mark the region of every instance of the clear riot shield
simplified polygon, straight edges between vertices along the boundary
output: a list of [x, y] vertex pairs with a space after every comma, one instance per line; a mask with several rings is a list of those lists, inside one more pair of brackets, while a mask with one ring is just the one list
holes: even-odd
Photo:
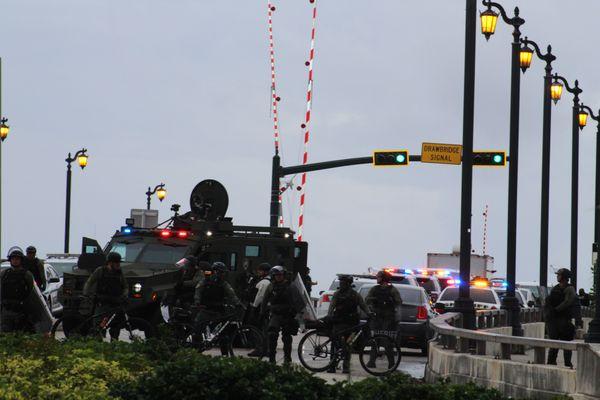
[[303, 314], [303, 321], [317, 321], [317, 316], [310, 296], [308, 293], [300, 276], [300, 274], [296, 274], [295, 278], [292, 283], [297, 289], [300, 294], [305, 306]]

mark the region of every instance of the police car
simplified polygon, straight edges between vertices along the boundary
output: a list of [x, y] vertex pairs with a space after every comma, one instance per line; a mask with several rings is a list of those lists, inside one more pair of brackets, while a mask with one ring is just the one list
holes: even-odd
[[[474, 279], [470, 284], [470, 297], [474, 302], [475, 309], [482, 310], [492, 310], [501, 308], [501, 300], [498, 294], [491, 286], [488, 280], [484, 279]], [[443, 290], [439, 297], [435, 307], [437, 311], [442, 312], [446, 309], [454, 307], [454, 302], [459, 296], [459, 288], [457, 284], [456, 286], [450, 286]]]

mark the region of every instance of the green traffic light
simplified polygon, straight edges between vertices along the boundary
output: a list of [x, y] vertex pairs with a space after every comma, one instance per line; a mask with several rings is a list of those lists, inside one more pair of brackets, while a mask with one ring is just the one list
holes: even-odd
[[497, 154], [493, 156], [493, 162], [497, 164], [499, 164], [501, 163], [503, 159], [502, 155], [498, 154]]
[[399, 163], [404, 163], [406, 159], [404, 154], [398, 154], [396, 157], [396, 161]]

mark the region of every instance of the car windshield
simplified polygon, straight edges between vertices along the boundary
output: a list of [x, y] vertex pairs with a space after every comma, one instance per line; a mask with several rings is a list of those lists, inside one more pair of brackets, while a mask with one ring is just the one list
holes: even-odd
[[[470, 295], [471, 299], [475, 302], [496, 304], [496, 299], [490, 289], [470, 288]], [[439, 301], [454, 301], [458, 298], [459, 294], [459, 287], [452, 287], [444, 290], [439, 299]]]
[[520, 288], [529, 289], [534, 297], [538, 298], [540, 297], [540, 293], [539, 288], [538, 286], [519, 285], [517, 286]]
[[428, 293], [430, 293], [437, 290], [436, 286], [434, 282], [431, 278], [425, 277], [417, 277], [416, 279], [419, 285], [420, 286], [424, 288], [427, 292]]
[[69, 273], [72, 272], [77, 263], [76, 260], [70, 261], [54, 261], [48, 260], [48, 263], [52, 265], [56, 271], [60, 278], [61, 277], [62, 277], [65, 272]]
[[[419, 306], [423, 305], [424, 301], [421, 290], [413, 286], [409, 287], [401, 284], [396, 284], [392, 285], [399, 291], [402, 301], [403, 306], [404, 305]], [[363, 285], [358, 292], [364, 299], [368, 295], [368, 291], [376, 285], [368, 284], [370, 285]]]
[[105, 252], [116, 252], [120, 254], [123, 262], [134, 263], [132, 262], [144, 263], [167, 264], [173, 264], [182, 259], [188, 249], [188, 245], [181, 245], [170, 243], [151, 243], [140, 241], [130, 242], [125, 241], [121, 242], [114, 242]]
[[[515, 295], [517, 298], [521, 306], [522, 305], [523, 307], [524, 303], [524, 300], [519, 291], [515, 291]], [[505, 291], [496, 291], [501, 301], [502, 300], [506, 297], [507, 292]]]

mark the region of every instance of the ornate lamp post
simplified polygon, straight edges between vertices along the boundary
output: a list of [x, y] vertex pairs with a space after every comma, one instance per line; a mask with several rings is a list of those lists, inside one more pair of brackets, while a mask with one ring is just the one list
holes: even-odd
[[165, 188], [165, 183], [161, 183], [155, 187], [153, 191], [150, 186], [149, 188], [148, 186], [148, 191], [146, 192], [147, 200], [147, 210], [151, 210], [151, 195], [156, 194], [160, 202], [162, 202], [166, 196], [167, 192]]
[[88, 160], [87, 149], [83, 148], [75, 153], [74, 157], [72, 157], [70, 152], [65, 160], [67, 163], [66, 206], [65, 223], [65, 231], [64, 252], [69, 254], [69, 245], [70, 223], [71, 192], [71, 162], [77, 161], [82, 170], [87, 166]]
[[[600, 155], [600, 109], [596, 115], [588, 106], [582, 104], [580, 110], [584, 112], [587, 111], [592, 119], [597, 122], [596, 143], [596, 161], [595, 184], [595, 207], [594, 240], [593, 250], [597, 253], [600, 242]], [[600, 307], [597, 301], [596, 303], [594, 317], [589, 325], [588, 332], [585, 336], [585, 341], [589, 343], [600, 343]], [[596, 257], [594, 272], [594, 291], [597, 295], [600, 288], [600, 272], [598, 266], [598, 261]]]
[[9, 133], [10, 129], [7, 123], [9, 119], [2, 117], [2, 85], [1, 87], [2, 79], [2, 60], [0, 57], [0, 254], [2, 254], [1, 249], [1, 215], [2, 217], [1, 208], [2, 203], [1, 190], [1, 157], [2, 143], [7, 137]]
[[[510, 18], [500, 4], [487, 0], [483, 0], [483, 5], [487, 6], [487, 10], [481, 13], [482, 32], [488, 40], [494, 34], [497, 20], [500, 13], [504, 22], [513, 27], [513, 34], [511, 68], [510, 130], [510, 138], [509, 151], [510, 155], [509, 174], [508, 201], [507, 246], [507, 276], [508, 284], [507, 293], [503, 301], [503, 308], [507, 310], [509, 322], [515, 336], [522, 336], [523, 332], [520, 321], [520, 308], [518, 300], [515, 296], [516, 270], [517, 208], [518, 167], [519, 147], [519, 122], [520, 100], [520, 78], [519, 69], [522, 68], [521, 61], [521, 33], [520, 28], [526, 21], [519, 16], [519, 7], [514, 8], [514, 17]], [[492, 9], [497, 9], [499, 14]], [[529, 63], [532, 57], [529, 56]]]
[[[554, 73], [554, 82], [552, 85], [552, 91], [557, 94], [562, 94], [562, 88], [565, 87], [569, 93], [573, 94], [572, 125], [572, 178], [571, 201], [571, 227], [570, 244], [571, 248], [570, 263], [570, 268], [573, 276], [572, 281], [573, 285], [577, 288], [577, 266], [578, 244], [578, 180], [579, 158], [579, 132], [585, 125], [587, 121], [587, 114], [581, 111], [579, 103], [579, 95], [583, 92], [579, 87], [578, 81], [576, 79], [573, 87], [570, 86], [565, 78]], [[556, 95], [555, 101], [559, 100], [561, 95]]]
[[[553, 97], [552, 86], [552, 62], [557, 59], [552, 53], [552, 47], [548, 45], [546, 54], [542, 54], [539, 46], [534, 42], [525, 37], [522, 41], [523, 47], [521, 48], [520, 59], [522, 70], [524, 71], [530, 66], [533, 53], [535, 53], [540, 60], [545, 61], [544, 90], [543, 97], [542, 160], [541, 201], [540, 238], [540, 256], [539, 279], [541, 286], [547, 287], [548, 257], [549, 201], [550, 168], [551, 146], [551, 101]], [[525, 63], [527, 68], [523, 68]]]

